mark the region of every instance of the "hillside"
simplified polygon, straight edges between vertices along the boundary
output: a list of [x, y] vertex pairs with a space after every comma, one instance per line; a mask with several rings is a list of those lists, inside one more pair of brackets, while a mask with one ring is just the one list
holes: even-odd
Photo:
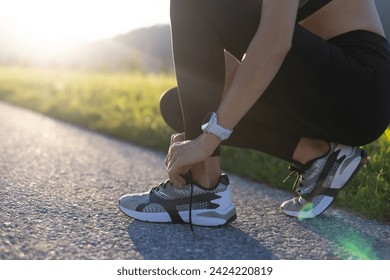
[[[173, 72], [170, 28], [168, 24], [135, 30], [126, 34], [120, 35], [108, 40], [92, 43], [73, 53], [73, 65], [82, 68], [86, 68], [116, 70], [140, 69], [152, 72], [158, 72], [162, 71], [169, 72]], [[390, 38], [390, 16], [385, 16], [390, 14], [390, 0], [376, 0], [378, 10], [388, 38]]]
[[134, 70], [140, 70], [150, 72], [173, 72], [170, 29], [169, 25], [159, 25], [135, 30], [123, 35], [119, 35], [110, 39], [96, 42], [85, 45], [79, 49], [75, 49], [65, 57], [63, 63], [69, 64], [73, 67], [79, 68], [96, 69], [101, 69], [113, 71]]

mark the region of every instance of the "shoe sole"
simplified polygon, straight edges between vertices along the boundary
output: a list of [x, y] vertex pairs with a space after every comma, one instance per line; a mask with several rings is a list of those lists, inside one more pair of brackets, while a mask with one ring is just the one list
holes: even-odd
[[[199, 226], [221, 226], [234, 221], [237, 217], [234, 204], [223, 210], [208, 209], [200, 210], [191, 210], [192, 218], [192, 224]], [[152, 213], [142, 212], [132, 210], [122, 207], [119, 203], [119, 209], [126, 215], [138, 220], [147, 222], [158, 223], [172, 223], [172, 220], [167, 212], [156, 213]], [[189, 211], [180, 211], [179, 214], [182, 219], [185, 223], [189, 223]]]
[[[349, 177], [343, 184], [342, 178], [334, 178], [338, 180], [336, 181], [334, 180], [329, 188], [333, 190], [337, 190], [337, 195], [335, 196], [327, 196], [328, 191], [323, 194], [323, 198], [316, 207], [309, 211], [300, 211], [298, 212], [294, 211], [290, 211], [281, 209], [286, 215], [294, 217], [298, 217], [302, 219], [308, 219], [313, 218], [318, 216], [327, 210], [331, 205], [335, 199], [340, 191], [341, 190], [350, 183], [357, 174], [361, 168], [365, 164], [367, 157], [365, 150], [361, 150], [360, 159], [359, 163], [353, 168], [355, 169]], [[350, 169], [354, 169], [349, 167], [348, 167]], [[338, 171], [337, 169], [336, 175]]]

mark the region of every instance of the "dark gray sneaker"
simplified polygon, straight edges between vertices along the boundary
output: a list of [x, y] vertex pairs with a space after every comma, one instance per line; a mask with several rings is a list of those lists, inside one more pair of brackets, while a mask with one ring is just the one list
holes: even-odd
[[304, 165], [297, 163], [293, 163], [297, 166], [290, 166], [291, 174], [296, 173], [299, 175], [294, 185], [295, 189], [299, 196], [286, 201], [280, 206], [282, 211], [287, 215], [304, 219], [316, 217], [325, 211], [332, 203], [340, 190], [349, 183], [359, 170], [364, 163], [367, 157], [365, 151], [357, 147], [352, 147], [334, 143], [330, 143], [330, 151], [325, 156], [311, 161]]
[[168, 180], [153, 188], [148, 192], [137, 194], [130, 194], [122, 196], [119, 201], [119, 207], [122, 212], [129, 216], [142, 221], [168, 223], [189, 223], [194, 225], [207, 226], [218, 226], [226, 224], [236, 219], [236, 213], [234, 204], [232, 202], [232, 192], [229, 183], [229, 177], [225, 174], [221, 174], [218, 185], [211, 189], [206, 189], [193, 183], [180, 187], [175, 186]]

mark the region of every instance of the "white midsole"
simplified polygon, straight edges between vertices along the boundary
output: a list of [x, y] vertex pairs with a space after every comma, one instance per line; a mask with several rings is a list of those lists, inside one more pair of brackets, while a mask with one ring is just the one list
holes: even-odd
[[[194, 225], [207, 226], [217, 226], [225, 224], [235, 213], [235, 207], [232, 203], [230, 206], [222, 210], [211, 209], [191, 210], [192, 218], [192, 222]], [[167, 212], [152, 213], [135, 211], [123, 207], [119, 204], [120, 210], [129, 216], [139, 220], [150, 222], [168, 223], [172, 222], [171, 218]], [[180, 211], [178, 213], [184, 222], [189, 223], [189, 211]], [[220, 216], [222, 217], [215, 217]], [[231, 213], [231, 215], [228, 214]]]

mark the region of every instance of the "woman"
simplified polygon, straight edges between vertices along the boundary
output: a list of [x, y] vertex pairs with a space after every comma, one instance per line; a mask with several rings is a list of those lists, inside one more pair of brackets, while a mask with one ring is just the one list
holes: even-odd
[[386, 130], [390, 118], [390, 51], [373, 0], [171, 0], [171, 19], [174, 57], [178, 88], [167, 91], [161, 99], [162, 116], [172, 128], [181, 133], [173, 135], [166, 162], [169, 179], [147, 193], [122, 196], [119, 207], [125, 214], [143, 221], [185, 223], [207, 226], [223, 225], [236, 218], [228, 176], [220, 173], [219, 144], [255, 149], [293, 163], [291, 170], [299, 175], [296, 184], [297, 197], [282, 203], [281, 209], [286, 215], [311, 219], [325, 211], [342, 188], [354, 177], [366, 158], [365, 152], [358, 147], [374, 141]]

